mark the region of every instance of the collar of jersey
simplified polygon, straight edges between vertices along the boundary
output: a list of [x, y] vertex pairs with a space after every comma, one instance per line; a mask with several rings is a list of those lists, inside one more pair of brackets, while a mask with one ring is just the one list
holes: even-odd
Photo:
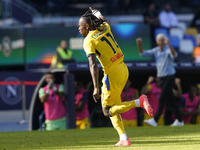
[[89, 34], [92, 34], [90, 33], [96, 30], [95, 28], [94, 30], [90, 30], [87, 36], [86, 36], [87, 38]]
[[94, 30], [90, 30], [89, 32], [95, 31], [97, 29], [92, 29]]

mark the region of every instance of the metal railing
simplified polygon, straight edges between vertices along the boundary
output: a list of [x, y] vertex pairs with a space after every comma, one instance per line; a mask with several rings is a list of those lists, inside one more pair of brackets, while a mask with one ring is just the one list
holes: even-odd
[[26, 23], [32, 23], [34, 17], [36, 17], [40, 16], [40, 15], [36, 9], [22, 1], [18, 0], [1, 0], [2, 10], [2, 18], [5, 19], [9, 18], [13, 18], [19, 21], [19, 22]]
[[40, 16], [40, 14], [35, 8], [20, 0], [12, 0], [12, 4], [17, 6], [18, 7], [22, 9], [28, 13], [33, 15], [34, 16]]

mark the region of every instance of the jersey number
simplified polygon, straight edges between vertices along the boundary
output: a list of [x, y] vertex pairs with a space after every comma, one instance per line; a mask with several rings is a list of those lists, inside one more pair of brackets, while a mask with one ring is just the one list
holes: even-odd
[[[102, 37], [101, 39], [102, 43], [104, 41], [110, 46], [114, 53], [115, 55], [116, 52], [109, 40], [105, 37]], [[106, 36], [111, 38], [114, 43], [118, 49], [118, 47], [119, 47], [116, 42], [112, 35], [109, 33], [107, 33]]]

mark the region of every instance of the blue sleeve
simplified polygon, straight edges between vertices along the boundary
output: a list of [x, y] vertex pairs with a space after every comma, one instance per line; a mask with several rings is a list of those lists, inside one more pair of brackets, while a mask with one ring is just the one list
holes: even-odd
[[86, 103], [86, 102], [88, 98], [88, 93], [86, 91], [83, 95], [82, 99], [81, 100], [82, 103]]
[[183, 96], [181, 99], [179, 108], [184, 109], [185, 105], [185, 98]]
[[173, 60], [178, 57], [178, 54], [175, 50], [175, 56], [171, 54], [171, 51], [169, 49], [169, 54], [172, 60]]
[[145, 57], [154, 56], [154, 49], [150, 49], [152, 50], [143, 51], [143, 53], [141, 55]]

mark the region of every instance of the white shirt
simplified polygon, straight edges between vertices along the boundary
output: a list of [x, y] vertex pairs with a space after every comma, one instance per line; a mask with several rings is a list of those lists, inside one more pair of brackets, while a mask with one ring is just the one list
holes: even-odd
[[172, 11], [168, 12], [167, 12], [163, 10], [164, 11], [161, 11], [159, 15], [160, 25], [163, 27], [167, 28], [176, 27], [178, 25], [178, 21], [176, 16]]

